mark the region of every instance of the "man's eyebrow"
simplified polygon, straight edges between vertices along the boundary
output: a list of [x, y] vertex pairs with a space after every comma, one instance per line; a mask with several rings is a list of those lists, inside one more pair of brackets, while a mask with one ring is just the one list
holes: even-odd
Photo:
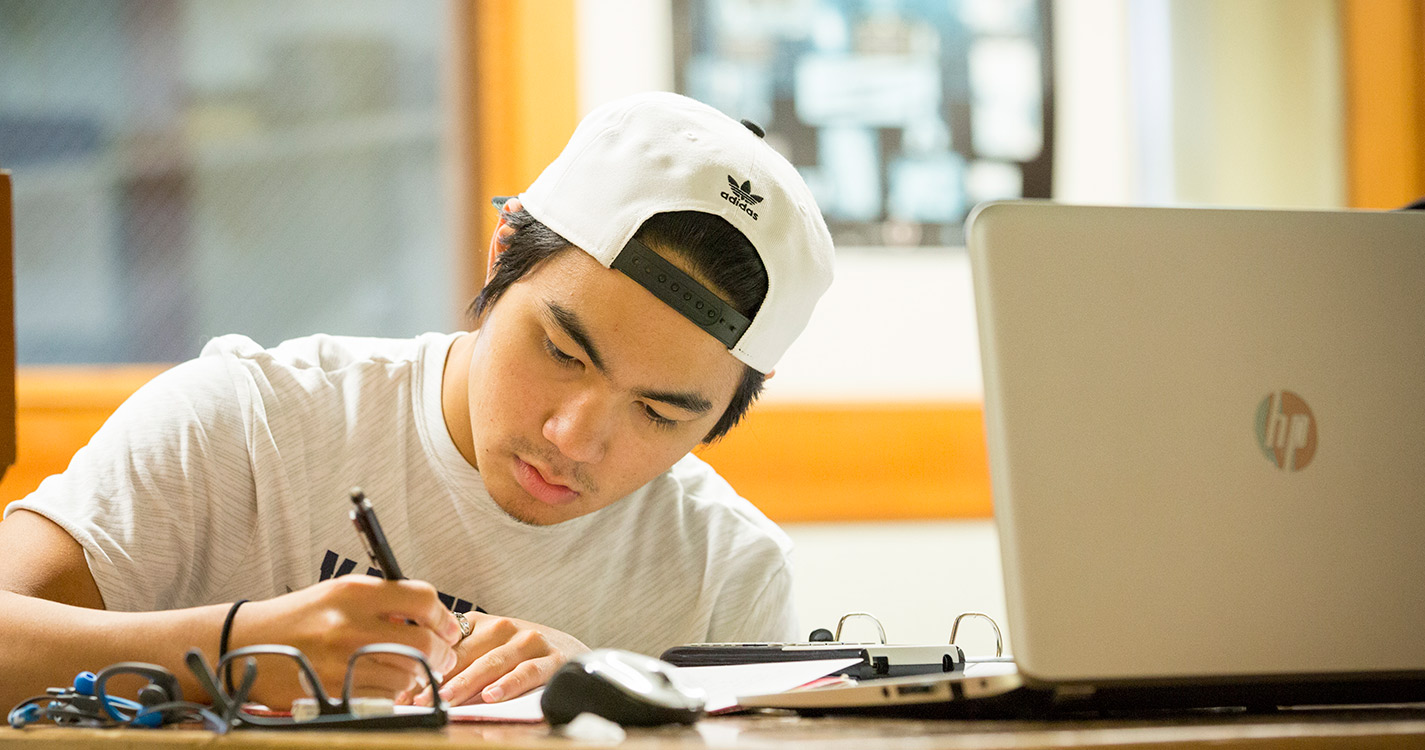
[[[545, 307], [549, 315], [560, 328], [584, 350], [594, 367], [602, 372], [606, 371], [602, 358], [589, 336], [585, 327], [574, 312], [554, 302], [546, 302]], [[696, 392], [688, 391], [665, 391], [650, 389], [637, 389], [633, 392], [638, 398], [658, 401], [698, 415], [704, 414], [711, 410], [713, 405], [708, 398]]]
[[642, 389], [635, 389], [634, 394], [641, 399], [658, 401], [693, 413], [699, 416], [711, 410], [712, 404], [706, 397], [694, 392], [673, 392]]
[[593, 344], [585, 328], [574, 312], [554, 302], [546, 302], [546, 308], [550, 316], [559, 327], [585, 351], [595, 368], [601, 371], [605, 370], [602, 358], [597, 349]]

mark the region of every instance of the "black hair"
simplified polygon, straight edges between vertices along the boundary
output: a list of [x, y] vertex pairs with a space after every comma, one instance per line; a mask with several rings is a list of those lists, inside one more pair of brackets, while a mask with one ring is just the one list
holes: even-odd
[[[766, 270], [756, 250], [743, 234], [722, 217], [694, 211], [656, 213], [642, 225], [635, 236], [648, 246], [671, 260], [681, 260], [687, 267], [682, 270], [708, 284], [712, 291], [749, 319], [754, 318], [766, 296], [768, 281]], [[496, 259], [491, 276], [469, 307], [469, 315], [477, 322], [510, 287], [544, 261], [574, 246], [522, 209], [503, 213], [506, 223], [515, 230], [505, 241], [506, 247]], [[745, 364], [742, 377], [726, 410], [702, 441], [709, 444], [721, 438], [743, 418], [762, 391], [766, 375]]]

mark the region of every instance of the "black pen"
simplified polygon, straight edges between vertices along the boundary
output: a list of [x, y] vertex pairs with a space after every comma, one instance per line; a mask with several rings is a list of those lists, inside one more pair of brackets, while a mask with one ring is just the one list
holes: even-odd
[[386, 580], [404, 580], [405, 578], [385, 537], [372, 506], [361, 488], [355, 487], [350, 490], [350, 497], [354, 506], [349, 515], [360, 536], [373, 565], [381, 571]]

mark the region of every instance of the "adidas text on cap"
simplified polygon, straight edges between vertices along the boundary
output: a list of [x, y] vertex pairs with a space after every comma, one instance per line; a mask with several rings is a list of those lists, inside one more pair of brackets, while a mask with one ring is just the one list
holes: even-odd
[[[580, 123], [565, 149], [520, 196], [525, 211], [606, 266], [622, 271], [726, 345], [734, 356], [759, 372], [769, 372], [807, 324], [815, 305], [832, 280], [833, 248], [830, 234], [805, 182], [791, 164], [749, 127], [696, 100], [670, 93], [637, 94], [597, 107]], [[751, 321], [633, 237], [643, 223], [655, 214], [673, 211], [697, 211], [721, 216], [741, 232], [757, 251], [768, 273], [768, 292]]]

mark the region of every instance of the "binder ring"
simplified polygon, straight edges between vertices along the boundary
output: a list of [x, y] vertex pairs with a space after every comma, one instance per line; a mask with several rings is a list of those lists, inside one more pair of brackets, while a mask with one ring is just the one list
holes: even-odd
[[885, 632], [883, 627], [879, 620], [874, 615], [864, 612], [851, 612], [842, 616], [838, 622], [833, 640], [837, 642], [841, 642], [841, 637], [842, 627], [849, 618], [862, 617], [870, 619], [875, 625], [878, 632], [881, 644], [887, 644]]
[[982, 618], [988, 622], [994, 631], [996, 639], [996, 647], [995, 656], [999, 657], [1003, 655], [1003, 651], [1001, 631], [994, 619], [984, 613], [972, 612], [965, 612], [958, 615], [953, 621], [950, 636], [950, 644], [954, 646], [958, 627], [962, 619], [970, 617]]

